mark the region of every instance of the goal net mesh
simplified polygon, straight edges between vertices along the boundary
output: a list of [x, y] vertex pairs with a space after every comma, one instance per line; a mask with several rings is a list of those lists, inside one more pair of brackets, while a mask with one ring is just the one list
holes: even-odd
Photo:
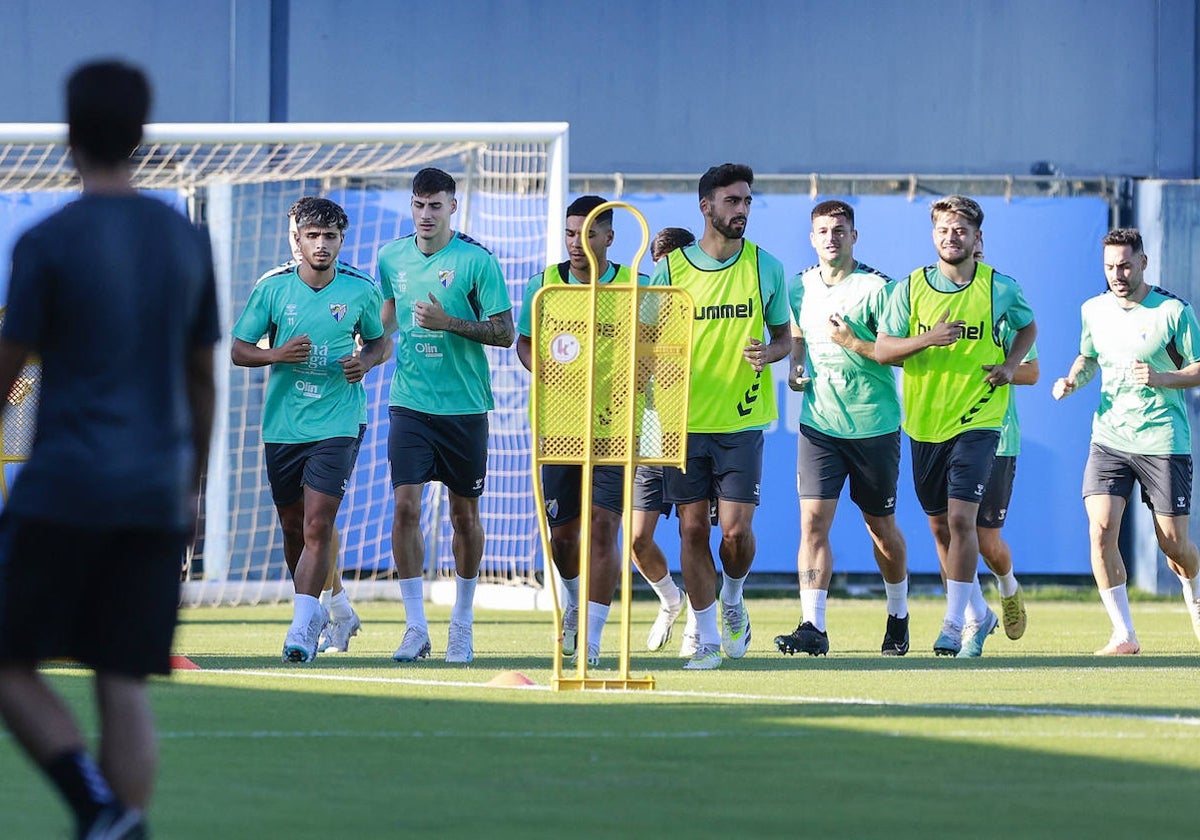
[[[519, 306], [526, 279], [544, 268], [560, 237], [547, 226], [561, 211], [565, 125], [525, 123], [519, 132], [506, 125], [375, 126], [366, 138], [355, 138], [356, 127], [222, 126], [203, 132], [184, 126], [151, 126], [135, 157], [135, 182], [208, 227], [213, 240], [225, 336], [263, 272], [290, 259], [286, 210], [302, 195], [326, 196], [344, 206], [351, 223], [339, 258], [373, 275], [379, 246], [413, 231], [409, 202], [412, 175], [423, 166], [438, 166], [457, 177], [459, 209], [452, 226], [485, 244], [499, 259], [515, 306]], [[226, 343], [218, 350], [218, 418], [209, 473], [197, 514], [197, 536], [184, 569], [184, 603], [255, 603], [291, 598], [291, 585], [283, 557], [282, 539], [267, 483], [260, 435], [267, 369], [232, 367]], [[530, 473], [527, 375], [512, 349], [487, 347], [496, 407], [490, 418], [488, 480], [480, 505], [486, 540], [480, 583], [539, 586], [541, 563]], [[391, 548], [392, 493], [387, 455], [390, 361], [367, 375], [369, 421], [356, 468], [338, 516], [343, 578], [359, 598], [364, 590], [395, 598], [388, 588], [361, 585], [395, 577]], [[29, 127], [0, 126], [0, 243], [9, 251], [22, 230], [78, 195], [79, 184], [60, 130], [47, 137], [23, 137]], [[426, 488], [422, 515], [427, 577], [454, 578], [450, 525], [444, 489], [434, 483]]]

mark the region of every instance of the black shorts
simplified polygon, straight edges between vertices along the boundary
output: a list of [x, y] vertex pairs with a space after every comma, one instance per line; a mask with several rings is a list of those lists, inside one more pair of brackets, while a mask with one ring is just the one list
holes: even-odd
[[366, 428], [365, 424], [360, 426], [358, 438], [340, 437], [299, 444], [265, 443], [265, 462], [274, 503], [280, 507], [289, 506], [301, 500], [306, 486], [318, 492], [339, 499], [343, 498], [356, 462]]
[[672, 509], [672, 505], [664, 501], [663, 476], [663, 466], [637, 466], [635, 474], [635, 479], [633, 491], [633, 509], [639, 511], [657, 513], [668, 516]]
[[982, 500], [999, 440], [999, 430], [971, 430], [960, 434], [945, 442], [929, 443], [911, 440], [914, 483], [919, 502], [928, 516], [937, 516], [947, 512], [949, 498], [979, 504]]
[[859, 439], [846, 439], [828, 435], [808, 426], [800, 424], [797, 452], [798, 495], [802, 499], [839, 499], [847, 477], [850, 482], [850, 497], [863, 513], [878, 517], [895, 515], [900, 455], [900, 432]]
[[1165, 455], [1141, 455], [1128, 453], [1092, 442], [1084, 472], [1083, 487], [1083, 498], [1093, 495], [1109, 495], [1129, 498], [1135, 479], [1140, 484], [1142, 501], [1158, 516], [1189, 516], [1193, 465], [1192, 456], [1183, 454]]
[[991, 472], [983, 496], [977, 516], [977, 527], [999, 529], [1004, 525], [1014, 485], [1016, 462], [1016, 456], [995, 456]]
[[393, 487], [423, 484], [436, 480], [444, 484], [449, 491], [460, 497], [477, 498], [483, 494], [487, 468], [488, 418], [487, 413], [456, 415], [436, 415], [390, 405], [388, 451]]
[[183, 531], [136, 528], [111, 530], [6, 515], [0, 516], [0, 662], [32, 665], [50, 659], [72, 658], [97, 671], [131, 677], [170, 673], [170, 657], [180, 595], [180, 579], [188, 537]]
[[761, 430], [748, 430], [734, 433], [692, 433], [688, 435], [686, 473], [674, 467], [664, 467], [664, 501], [677, 505], [717, 499], [758, 505], [762, 470], [763, 434]]
[[[578, 519], [581, 513], [582, 467], [577, 465], [544, 465], [541, 470], [547, 517], [551, 527], [556, 527]], [[624, 467], [609, 465], [600, 465], [593, 468], [592, 506], [613, 512], [619, 516], [623, 513]]]

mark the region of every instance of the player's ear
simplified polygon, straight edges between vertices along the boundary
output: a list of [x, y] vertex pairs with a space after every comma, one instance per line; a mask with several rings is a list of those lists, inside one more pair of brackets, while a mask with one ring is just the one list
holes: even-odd
[[457, 202], [457, 197], [452, 197], [450, 204], [450, 214], [452, 215], [457, 212], [458, 203]]

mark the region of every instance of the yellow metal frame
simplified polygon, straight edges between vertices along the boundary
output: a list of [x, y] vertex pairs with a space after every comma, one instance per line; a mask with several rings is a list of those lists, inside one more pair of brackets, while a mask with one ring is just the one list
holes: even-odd
[[[19, 408], [26, 399], [38, 389], [40, 382], [39, 362], [37, 357], [30, 357], [14, 384], [11, 393], [4, 395], [4, 401], [8, 405], [1, 406], [6, 414], [12, 408]], [[28, 460], [28, 453], [10, 454], [4, 440], [4, 423], [0, 421], [0, 502], [7, 503], [9, 494], [8, 467], [13, 464], [22, 463]], [[0, 305], [0, 324], [3, 324], [5, 307]]]
[[[654, 689], [655, 683], [653, 676], [635, 677], [630, 675], [632, 593], [632, 514], [635, 471], [639, 463], [669, 464], [683, 468], [686, 456], [686, 421], [678, 431], [680, 443], [673, 457], [642, 457], [634, 443], [637, 439], [636, 399], [627, 399], [620, 419], [627, 443], [622, 459], [603, 458], [599, 462], [624, 466], [621, 554], [621, 635], [618, 672], [614, 679], [589, 676], [587, 661], [587, 632], [590, 573], [591, 512], [593, 492], [592, 471], [597, 461], [595, 450], [595, 362], [600, 268], [591, 249], [586, 247], [590, 226], [599, 215], [609, 209], [622, 208], [632, 213], [640, 225], [642, 238], [632, 262], [633, 290], [628, 296], [628, 323], [632, 325], [627, 367], [621, 380], [614, 379], [614, 388], [623, 387], [632, 393], [636, 389], [639, 348], [649, 353], [654, 350], [640, 340], [639, 328], [643, 299], [647, 292], [637, 281], [637, 268], [649, 246], [650, 232], [643, 215], [627, 203], [608, 201], [593, 209], [585, 219], [581, 232], [589, 267], [588, 286], [544, 285], [533, 298], [532, 345], [534, 350], [532, 364], [535, 385], [530, 392], [534, 442], [533, 453], [533, 484], [545, 563], [552, 563], [551, 537], [541, 477], [542, 465], [567, 463], [581, 466], [583, 478], [580, 501], [580, 583], [578, 624], [580, 631], [575, 675], [565, 675], [561, 639], [562, 610], [556, 587], [552, 586], [556, 638], [551, 687], [555, 690], [617, 689]], [[545, 295], [588, 294], [587, 345], [592, 356], [587, 369], [583, 416], [590, 419], [581, 458], [546, 458], [541, 451], [540, 407], [542, 374], [541, 317]], [[684, 290], [656, 286], [651, 293], [677, 297], [686, 316], [685, 351], [681, 356], [683, 384], [688, 382], [693, 307], [690, 296]], [[682, 394], [682, 417], [687, 418], [687, 384]], [[610, 283], [605, 289], [619, 290]]]

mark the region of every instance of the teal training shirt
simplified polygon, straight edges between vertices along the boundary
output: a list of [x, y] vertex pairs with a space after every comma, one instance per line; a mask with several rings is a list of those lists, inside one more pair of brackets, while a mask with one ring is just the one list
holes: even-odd
[[[1014, 386], [1010, 393], [1010, 398], [1001, 429], [1001, 434], [996, 453], [996, 457], [1015, 457], [1020, 454], [1021, 440], [1019, 420], [1016, 403], [1019, 390], [1022, 386]], [[1001, 342], [1006, 352], [1010, 349], [1016, 333], [1005, 320], [998, 325]], [[1035, 342], [1021, 363], [1034, 361], [1039, 357]]]
[[874, 342], [881, 316], [894, 283], [871, 267], [856, 262], [854, 270], [837, 284], [828, 285], [823, 278], [820, 265], [813, 266], [790, 280], [789, 289], [791, 309], [805, 340], [807, 373], [812, 382], [804, 393], [799, 422], [830, 436], [848, 439], [860, 439], [892, 433], [900, 427], [900, 404], [893, 367], [884, 365], [838, 345], [829, 337], [830, 317], [837, 313], [859, 339]]
[[416, 301], [428, 301], [430, 293], [436, 297], [449, 316], [469, 321], [483, 321], [513, 308], [500, 265], [492, 253], [481, 244], [462, 233], [455, 233], [445, 247], [428, 257], [418, 248], [414, 234], [384, 245], [378, 256], [378, 271], [384, 299], [395, 299], [398, 330], [396, 337], [396, 361], [388, 404], [437, 415], [483, 414], [494, 407], [487, 354], [483, 344], [447, 331], [425, 329], [416, 325], [414, 309]]
[[1093, 420], [1092, 441], [1126, 453], [1146, 455], [1191, 454], [1191, 438], [1183, 389], [1154, 388], [1137, 384], [1130, 375], [1131, 362], [1144, 361], [1157, 370], [1175, 370], [1197, 361], [1199, 326], [1192, 306], [1167, 291], [1152, 287], [1144, 299], [1129, 309], [1123, 307], [1116, 296], [1107, 292], [1087, 300], [1081, 307], [1082, 329], [1079, 354], [1098, 360], [1101, 376], [1101, 398]]
[[337, 360], [356, 351], [355, 333], [370, 341], [382, 337], [383, 329], [380, 317], [381, 295], [371, 276], [338, 263], [333, 281], [316, 291], [301, 280], [294, 265], [285, 267], [259, 280], [233, 330], [233, 337], [254, 344], [266, 333], [272, 346], [281, 346], [294, 336], [307, 334], [314, 345], [306, 363], [271, 365], [263, 414], [262, 440], [269, 443], [306, 443], [337, 437], [358, 437], [360, 423], [365, 414], [365, 391], [362, 383], [348, 384]]

